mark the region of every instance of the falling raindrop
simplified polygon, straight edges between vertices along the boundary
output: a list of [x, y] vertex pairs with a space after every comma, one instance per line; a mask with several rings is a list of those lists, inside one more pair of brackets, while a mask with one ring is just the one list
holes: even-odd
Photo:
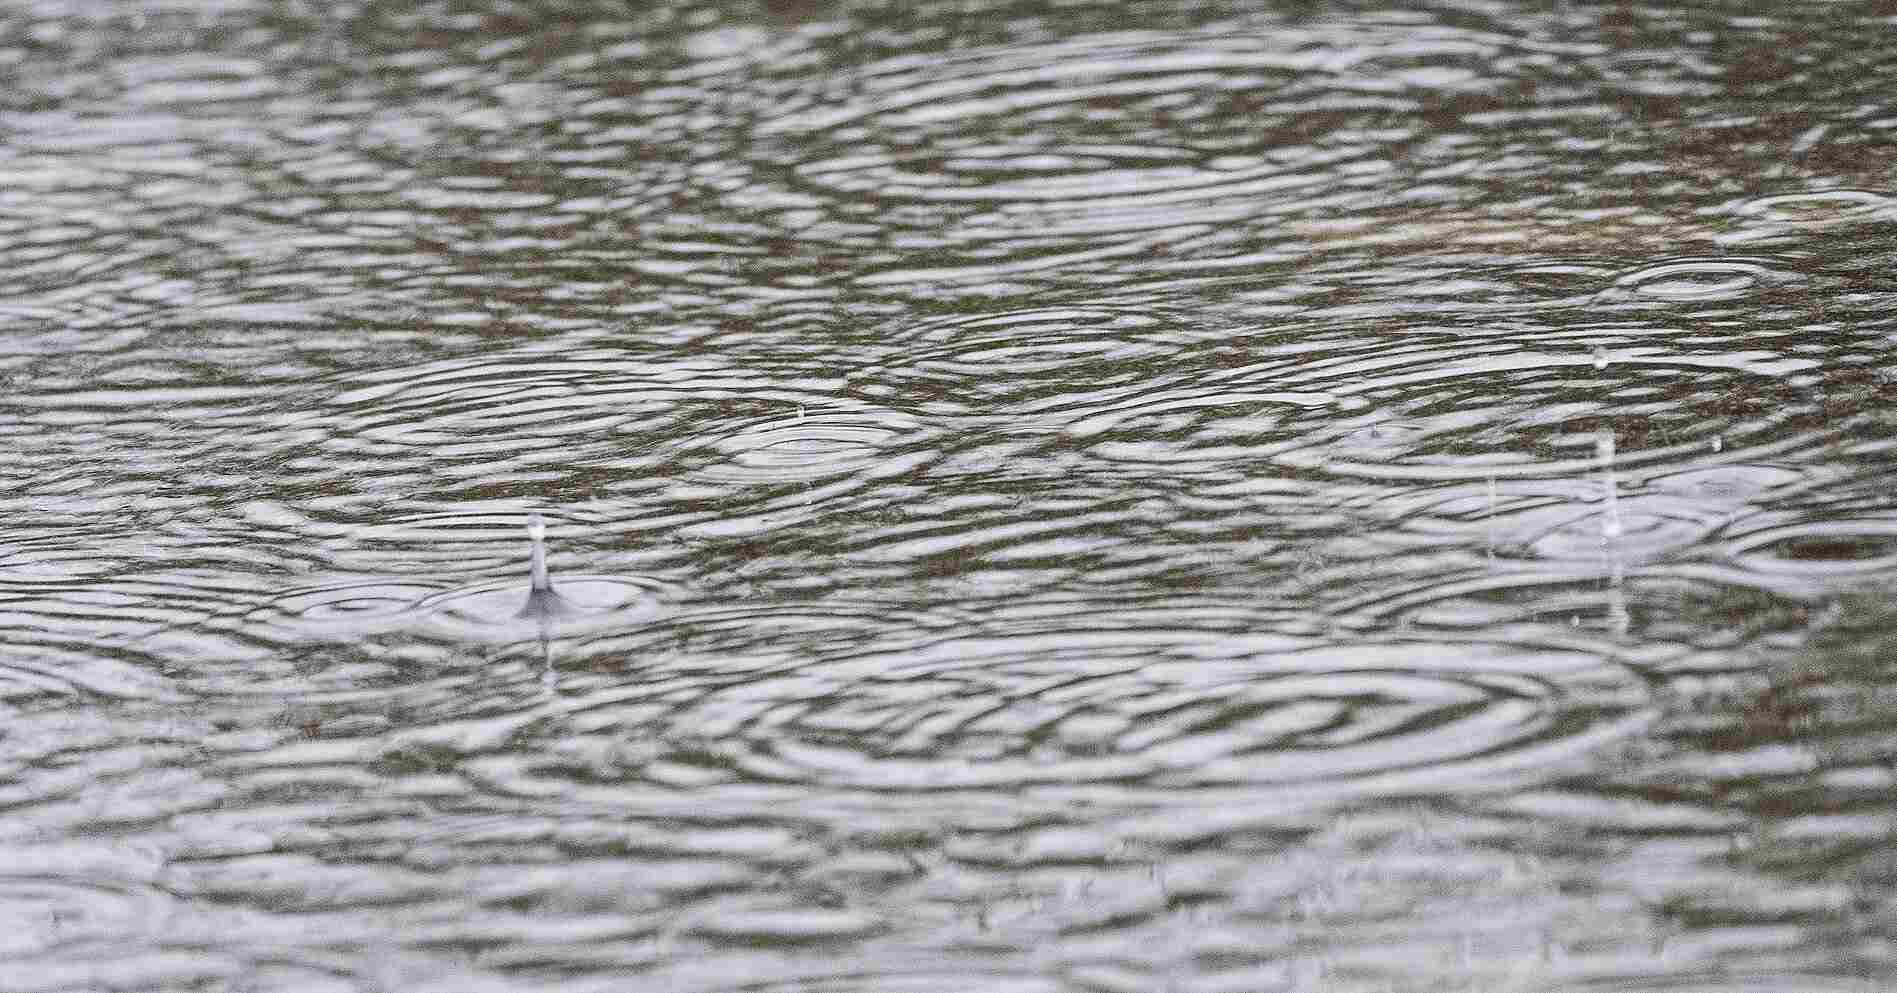
[[1621, 537], [1622, 529], [1617, 500], [1617, 481], [1615, 471], [1615, 440], [1610, 430], [1603, 430], [1597, 437], [1596, 448], [1602, 476], [1603, 498], [1602, 530], [1603, 538], [1611, 542]]
[[1604, 429], [1597, 435], [1596, 446], [1602, 479], [1603, 498], [1602, 529], [1603, 547], [1608, 569], [1608, 617], [1611, 630], [1617, 635], [1625, 635], [1632, 625], [1624, 593], [1625, 568], [1619, 545], [1623, 530], [1618, 505], [1615, 465], [1616, 447], [1612, 429]]
[[1488, 559], [1493, 560], [1495, 548], [1495, 534], [1494, 523], [1498, 501], [1497, 484], [1496, 478], [1492, 475], [1486, 479], [1487, 513], [1485, 519], [1485, 550]]

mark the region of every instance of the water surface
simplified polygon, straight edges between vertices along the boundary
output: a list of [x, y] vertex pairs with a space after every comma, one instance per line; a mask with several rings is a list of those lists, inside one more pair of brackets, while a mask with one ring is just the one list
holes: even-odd
[[[324, 10], [244, 3], [39, 4], [0, 15], [0, 569], [1, 987], [11, 990], [1223, 991], [1228, 990], [1872, 993], [1892, 976], [1897, 520], [1892, 342], [1897, 64], [1871, 41], [1891, 28], [1875, 4], [1831, 3], [1776, 17], [1746, 6], [1233, 4], [607, 5], [380, 4]], [[529, 515], [545, 515], [552, 579], [573, 610], [525, 615]]]

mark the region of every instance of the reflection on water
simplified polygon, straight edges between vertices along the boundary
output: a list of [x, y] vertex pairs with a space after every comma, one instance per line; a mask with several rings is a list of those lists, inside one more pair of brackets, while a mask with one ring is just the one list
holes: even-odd
[[0, 506], [0, 838], [0, 989], [30, 991], [656, 988], [681, 991], [1428, 990], [1865, 992], [1889, 985], [1894, 636], [1890, 233], [1897, 201], [1882, 153], [1896, 89], [1876, 10], [1834, 3], [1781, 18], [1749, 8], [1099, 4], [971, 4], [835, 11], [804, 4], [517, 8], [42, 5], [0, 14]]

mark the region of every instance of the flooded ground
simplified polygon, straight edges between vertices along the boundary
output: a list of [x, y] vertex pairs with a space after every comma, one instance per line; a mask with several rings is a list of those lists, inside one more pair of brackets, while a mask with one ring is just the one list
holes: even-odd
[[[1888, 6], [1843, 1], [1760, 15], [1752, 5], [957, 3], [861, 6], [182, 3], [50, 2], [0, 11], [0, 632], [0, 988], [12, 991], [746, 991], [764, 993], [1400, 991], [1878, 993], [1897, 975], [1897, 366], [1897, 58]], [[529, 516], [539, 513], [554, 593], [529, 598]]]

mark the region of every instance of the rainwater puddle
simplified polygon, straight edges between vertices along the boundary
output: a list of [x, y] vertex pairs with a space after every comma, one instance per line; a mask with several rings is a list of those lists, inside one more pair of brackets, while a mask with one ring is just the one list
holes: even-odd
[[955, 7], [674, 4], [527, 14], [492, 3], [350, 10], [39, 5], [0, 19], [0, 802], [0, 988], [41, 993], [149, 990], [1145, 991], [1149, 990], [1861, 992], [1889, 987], [1897, 633], [1897, 390], [1887, 136], [1896, 71], [1875, 10], [1830, 3], [1779, 19], [1748, 9], [1012, 4]]

